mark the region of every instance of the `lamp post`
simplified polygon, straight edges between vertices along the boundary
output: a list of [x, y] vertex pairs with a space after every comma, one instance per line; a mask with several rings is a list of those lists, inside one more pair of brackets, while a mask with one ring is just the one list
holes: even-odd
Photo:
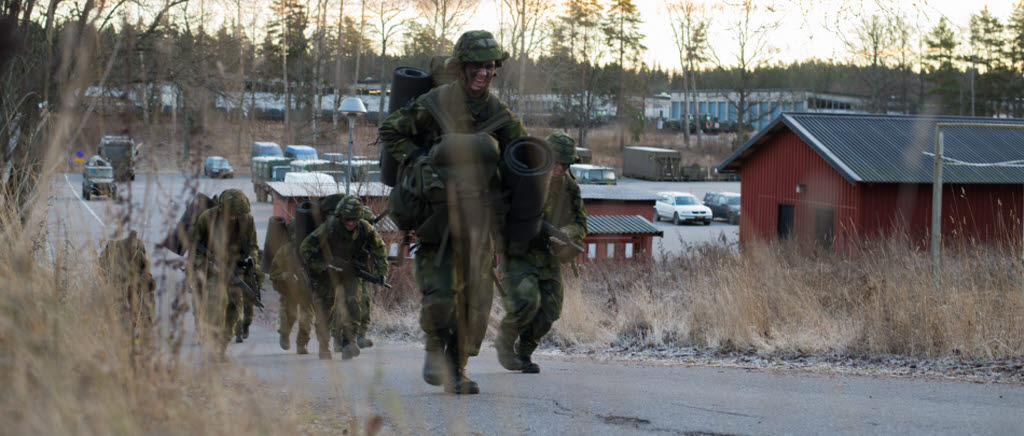
[[346, 180], [346, 196], [351, 192], [349, 188], [352, 175], [353, 132], [355, 118], [367, 112], [361, 99], [354, 97], [347, 97], [342, 100], [339, 110], [345, 115], [348, 120], [349, 129], [348, 134], [349, 138], [348, 143], [348, 153], [347, 157], [348, 163], [345, 176]]

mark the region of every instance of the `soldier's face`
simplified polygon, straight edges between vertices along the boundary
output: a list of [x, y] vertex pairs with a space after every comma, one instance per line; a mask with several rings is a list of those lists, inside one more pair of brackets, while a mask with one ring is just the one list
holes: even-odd
[[484, 94], [492, 81], [496, 69], [496, 65], [494, 61], [490, 61], [482, 63], [478, 62], [472, 63], [467, 63], [464, 67], [464, 74], [466, 75], [467, 89], [468, 93], [474, 97], [478, 97]]
[[569, 164], [556, 163], [552, 169], [552, 175], [555, 176], [563, 176], [569, 167]]
[[358, 224], [358, 219], [354, 218], [342, 218], [343, 225], [345, 226], [346, 230], [351, 231], [353, 231], [356, 226], [357, 222]]

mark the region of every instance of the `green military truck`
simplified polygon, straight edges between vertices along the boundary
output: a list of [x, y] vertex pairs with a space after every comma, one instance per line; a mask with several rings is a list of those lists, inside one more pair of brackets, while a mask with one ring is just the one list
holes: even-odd
[[257, 156], [252, 158], [251, 163], [251, 177], [257, 201], [262, 202], [269, 202], [270, 190], [266, 182], [277, 181], [283, 181], [286, 173], [290, 170], [289, 164], [293, 159], [280, 156]]
[[87, 201], [91, 200], [93, 196], [105, 196], [110, 200], [116, 199], [117, 193], [117, 187], [114, 181], [114, 168], [100, 156], [94, 156], [86, 162], [83, 170], [82, 187], [82, 197]]
[[134, 159], [136, 155], [136, 147], [134, 142], [130, 137], [124, 136], [108, 136], [103, 137], [99, 144], [98, 151], [100, 156], [112, 166], [115, 181], [127, 181], [135, 179], [134, 163]]
[[681, 155], [680, 151], [651, 147], [635, 146], [633, 147], [625, 147], [623, 153], [623, 176], [634, 178], [657, 181], [682, 181], [681, 160]]

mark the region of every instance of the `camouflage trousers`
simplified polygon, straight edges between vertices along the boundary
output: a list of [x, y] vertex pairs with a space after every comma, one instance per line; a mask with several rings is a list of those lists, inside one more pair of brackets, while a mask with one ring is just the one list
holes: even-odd
[[560, 266], [548, 248], [532, 248], [523, 256], [509, 257], [504, 264], [503, 288], [506, 294], [501, 301], [506, 313], [499, 326], [499, 335], [510, 341], [516, 340], [515, 351], [518, 356], [530, 356], [538, 346], [543, 338], [550, 330], [554, 322], [560, 317], [563, 300], [563, 289]]
[[360, 304], [360, 316], [357, 334], [360, 336], [364, 336], [371, 322], [370, 316], [371, 308], [370, 292], [369, 290], [371, 285], [363, 280], [360, 280], [360, 291], [361, 295]]
[[322, 347], [327, 341], [327, 336], [321, 337], [321, 331], [329, 331], [331, 336], [335, 337], [343, 343], [353, 341], [361, 330], [363, 317], [362, 312], [362, 293], [359, 278], [349, 277], [344, 277], [337, 280], [338, 284], [332, 284], [330, 279], [314, 280], [314, 303], [317, 308], [315, 318], [318, 340]]
[[[420, 245], [416, 252], [414, 270], [417, 283], [422, 295], [421, 304], [420, 326], [427, 336], [428, 345], [432, 342], [457, 343], [462, 357], [478, 355], [487, 327], [493, 296], [494, 282], [492, 272], [493, 248], [488, 244], [484, 253], [473, 258], [474, 262], [470, 262], [470, 256], [462, 256], [453, 251], [450, 244], [442, 253], [439, 245]], [[469, 265], [476, 264], [476, 271], [469, 271]]]
[[296, 339], [296, 345], [305, 346], [309, 341], [315, 312], [312, 293], [306, 288], [294, 288], [285, 284], [274, 283], [274, 287], [281, 290], [280, 295], [279, 326], [278, 333], [286, 337], [290, 336], [293, 326], [298, 322], [298, 331]]
[[228, 284], [227, 279], [213, 275], [204, 276], [200, 273], [197, 278], [198, 283], [193, 294], [193, 304], [200, 344], [205, 353], [211, 353], [222, 354], [233, 336], [235, 327], [239, 320], [242, 308], [243, 291], [237, 287]]

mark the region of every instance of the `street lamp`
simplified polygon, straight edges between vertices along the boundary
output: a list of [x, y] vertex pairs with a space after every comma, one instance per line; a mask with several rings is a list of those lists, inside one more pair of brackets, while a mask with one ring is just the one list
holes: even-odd
[[366, 109], [361, 99], [354, 97], [347, 97], [342, 100], [339, 110], [345, 115], [348, 120], [349, 128], [348, 154], [347, 158], [348, 162], [348, 166], [346, 172], [346, 196], [350, 193], [349, 185], [352, 174], [353, 133], [355, 118], [366, 113]]

